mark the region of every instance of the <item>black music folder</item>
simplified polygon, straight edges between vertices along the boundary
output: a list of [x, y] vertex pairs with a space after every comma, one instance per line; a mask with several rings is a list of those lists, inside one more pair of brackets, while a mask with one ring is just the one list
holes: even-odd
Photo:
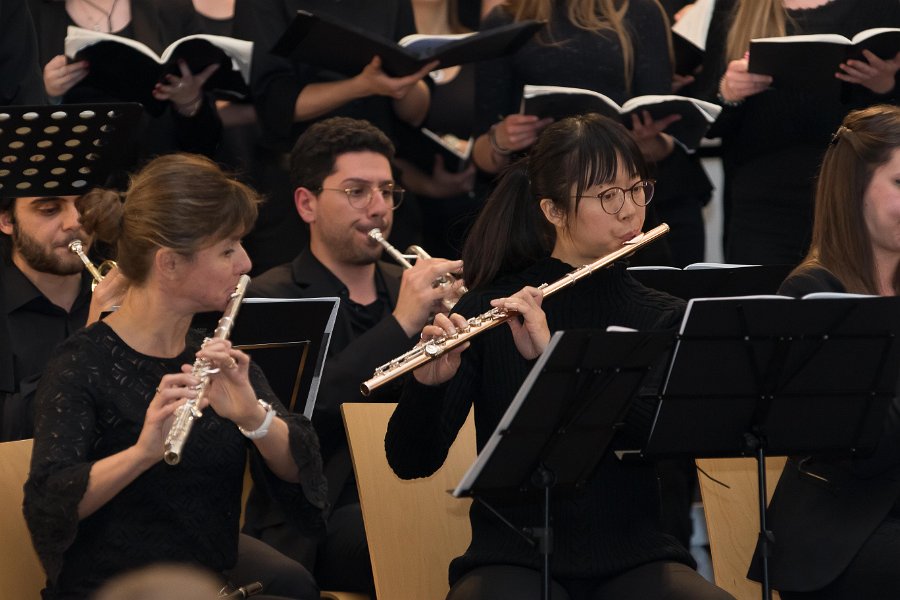
[[376, 55], [381, 58], [383, 71], [395, 77], [413, 74], [433, 60], [440, 60], [440, 68], [496, 58], [512, 52], [528, 41], [545, 24], [529, 20], [461, 36], [420, 36], [395, 42], [325, 16], [300, 10], [272, 49], [272, 53], [289, 58], [295, 56], [304, 63], [337, 72], [347, 76], [356, 76]]
[[[244, 298], [230, 337], [235, 346], [248, 354], [262, 369], [275, 394], [290, 411], [304, 414], [307, 418], [311, 418], [329, 344], [337, 315], [339, 298], [285, 299], [258, 298]], [[211, 333], [221, 313], [204, 313], [196, 316], [192, 326]]]

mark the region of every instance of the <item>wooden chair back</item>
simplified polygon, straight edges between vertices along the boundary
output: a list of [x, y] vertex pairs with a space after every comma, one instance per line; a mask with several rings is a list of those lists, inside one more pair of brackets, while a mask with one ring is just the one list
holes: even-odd
[[[757, 464], [754, 458], [730, 458], [726, 459], [697, 459], [698, 474], [709, 539], [715, 583], [739, 600], [756, 600], [761, 597], [761, 584], [747, 579], [746, 575], [758, 540], [759, 526]], [[770, 501], [786, 461], [785, 457], [766, 458], [767, 502]], [[729, 489], [711, 480], [710, 477], [727, 484]], [[777, 592], [773, 592], [773, 598], [779, 598]]]
[[41, 590], [45, 587], [46, 577], [31, 541], [30, 533], [26, 525], [22, 510], [23, 502], [23, 487], [29, 472], [33, 440], [26, 440], [0, 443], [0, 530], [2, 537], [0, 544], [0, 590], [3, 590], [3, 597], [24, 600], [39, 600]]
[[471, 413], [450, 450], [444, 465], [430, 477], [413, 480], [400, 480], [387, 463], [384, 442], [388, 422], [396, 404], [344, 403], [342, 407], [355, 472], [372, 564], [377, 597], [393, 600], [442, 600], [449, 590], [448, 567], [450, 561], [465, 551], [472, 538], [468, 512], [471, 501], [454, 498], [447, 492], [455, 487], [475, 458], [475, 434], [473, 417]]

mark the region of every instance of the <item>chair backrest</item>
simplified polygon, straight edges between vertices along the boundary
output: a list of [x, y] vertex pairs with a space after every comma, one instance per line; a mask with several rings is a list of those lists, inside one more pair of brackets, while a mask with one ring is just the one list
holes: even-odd
[[377, 597], [393, 600], [442, 600], [449, 590], [448, 566], [451, 559], [463, 553], [472, 539], [468, 511], [471, 501], [454, 498], [447, 492], [455, 487], [475, 458], [475, 435], [473, 417], [471, 413], [453, 445], [443, 466], [430, 477], [407, 481], [399, 479], [389, 467], [384, 450], [384, 439], [388, 421], [396, 404], [344, 403], [342, 407], [355, 472], [371, 559]]
[[[761, 597], [761, 587], [759, 583], [749, 580], [746, 576], [758, 538], [759, 524], [757, 464], [754, 458], [734, 458], [730, 459], [696, 459], [697, 468], [702, 471], [698, 474], [709, 539], [715, 583], [739, 600], [755, 600]], [[767, 502], [770, 501], [786, 461], [785, 457], [766, 458]], [[705, 476], [704, 472], [713, 478], [726, 484], [728, 489]], [[773, 592], [773, 598], [778, 598], [777, 592]]]
[[45, 586], [46, 578], [42, 567], [32, 545], [30, 534], [25, 522], [22, 510], [23, 500], [23, 487], [28, 475], [32, 450], [32, 439], [20, 441], [0, 443], [0, 531], [3, 535], [0, 539], [0, 590], [3, 590], [3, 597], [25, 600], [35, 600], [40, 598], [40, 592]]

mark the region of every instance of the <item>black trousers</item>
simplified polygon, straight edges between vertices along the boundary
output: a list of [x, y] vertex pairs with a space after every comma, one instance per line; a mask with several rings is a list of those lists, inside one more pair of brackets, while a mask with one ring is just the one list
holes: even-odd
[[[615, 577], [604, 580], [553, 580], [551, 595], [554, 600], [735, 600], [731, 595], [703, 579], [697, 572], [686, 565], [665, 561], [658, 561], [639, 566]], [[454, 585], [446, 600], [538, 600], [541, 595], [541, 572], [519, 566], [497, 565], [478, 568], [468, 573]]]
[[238, 559], [234, 568], [226, 574], [231, 582], [236, 586], [244, 586], [257, 581], [263, 584], [263, 593], [253, 597], [259, 600], [318, 600], [320, 596], [318, 586], [309, 571], [298, 562], [279, 552], [270, 546], [248, 535], [240, 534], [238, 550]]

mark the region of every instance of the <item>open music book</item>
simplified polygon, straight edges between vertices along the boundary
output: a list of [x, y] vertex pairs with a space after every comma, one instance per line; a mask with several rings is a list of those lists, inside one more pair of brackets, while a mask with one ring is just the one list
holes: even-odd
[[859, 32], [850, 39], [837, 34], [802, 35], [752, 39], [750, 45], [749, 72], [771, 75], [774, 79], [773, 87], [785, 89], [816, 89], [838, 91], [842, 82], [833, 76], [839, 71], [839, 65], [849, 59], [865, 60], [861, 50], [867, 49], [883, 59], [893, 58], [900, 50], [900, 28], [875, 28]]
[[408, 36], [397, 43], [344, 23], [300, 9], [271, 52], [286, 57], [296, 56], [305, 63], [354, 77], [377, 55], [381, 58], [383, 71], [396, 77], [412, 74], [434, 60], [439, 60], [441, 67], [454, 66], [498, 57], [512, 52], [530, 39], [544, 24], [534, 21], [525, 21], [475, 33], [456, 35], [420, 35]]
[[596, 91], [570, 87], [525, 85], [523, 91], [521, 113], [557, 119], [580, 114], [595, 112], [618, 120], [630, 128], [632, 114], [647, 111], [656, 121], [675, 113], [681, 115], [681, 119], [665, 129], [688, 152], [694, 152], [704, 136], [721, 112], [721, 107], [715, 104], [688, 97], [673, 95], [648, 95], [631, 98], [620, 106], [610, 98]]
[[708, 32], [716, 4], [715, 0], [696, 0], [684, 16], [672, 26], [672, 37], [675, 56], [675, 72], [681, 74], [691, 74], [701, 64], [706, 47]]
[[253, 42], [219, 36], [200, 34], [187, 36], [172, 43], [159, 55], [143, 43], [125, 37], [69, 26], [65, 42], [65, 54], [70, 61], [86, 60], [90, 63], [88, 76], [79, 84], [98, 88], [121, 100], [141, 102], [149, 112], [160, 113], [165, 104], [153, 98], [151, 93], [155, 83], [164, 81], [167, 74], [181, 75], [178, 60], [184, 60], [192, 73], [198, 73], [212, 64], [220, 64], [219, 68], [204, 85], [205, 89], [214, 90], [242, 98], [248, 96]]

